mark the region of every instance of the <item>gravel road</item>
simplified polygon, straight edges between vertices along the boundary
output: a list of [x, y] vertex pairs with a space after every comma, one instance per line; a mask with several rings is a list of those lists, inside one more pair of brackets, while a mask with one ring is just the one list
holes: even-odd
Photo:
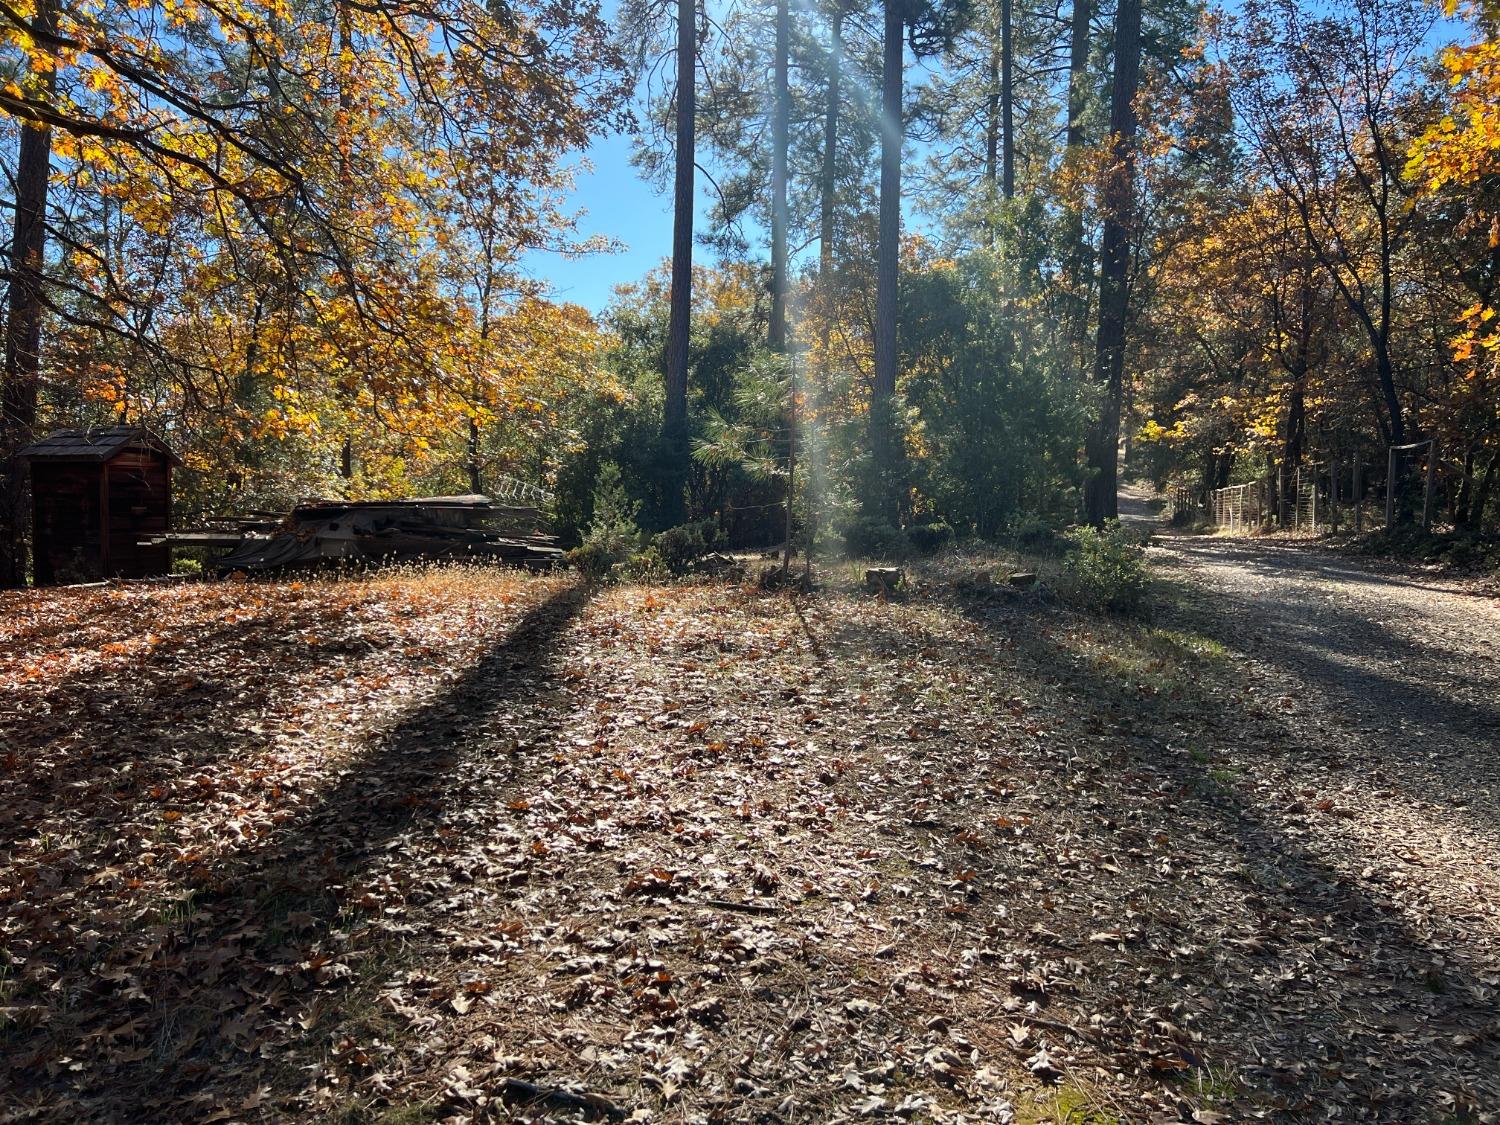
[[1460, 811], [1488, 831], [1500, 857], [1500, 730], [1500, 602], [1449, 579], [1394, 569], [1377, 569], [1318, 547], [1209, 536], [1159, 535], [1151, 553], [1163, 573], [1184, 579], [1188, 588], [1186, 615], [1251, 665], [1256, 674], [1282, 683], [1308, 714], [1310, 736], [1323, 726], [1331, 747], [1389, 777], [1400, 777], [1427, 802]]
[[[1500, 605], [1494, 596], [1442, 575], [1357, 561], [1317, 544], [1158, 532], [1149, 553], [1156, 576], [1175, 591], [1158, 624], [1212, 639], [1224, 647], [1225, 661], [1212, 691], [1223, 710], [1223, 744], [1210, 749], [1250, 798], [1244, 810], [1279, 841], [1302, 876], [1268, 888], [1268, 898], [1302, 919], [1307, 936], [1347, 951], [1338, 963], [1320, 962], [1309, 980], [1334, 1014], [1316, 1038], [1330, 1046], [1329, 1058], [1347, 1058], [1350, 1047], [1379, 1057], [1375, 1091], [1403, 1081], [1443, 1091], [1429, 1105], [1433, 1120], [1500, 1120]], [[1139, 496], [1121, 505], [1126, 519], [1148, 518]]]

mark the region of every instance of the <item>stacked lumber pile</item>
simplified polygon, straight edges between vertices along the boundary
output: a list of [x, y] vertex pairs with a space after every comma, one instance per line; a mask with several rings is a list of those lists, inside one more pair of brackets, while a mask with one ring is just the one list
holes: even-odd
[[216, 533], [216, 543], [188, 539], [206, 533], [186, 533], [161, 537], [173, 546], [234, 546], [216, 565], [221, 572], [260, 571], [332, 560], [391, 562], [419, 560], [487, 560], [548, 567], [562, 558], [554, 537], [545, 532], [542, 514], [534, 505], [498, 504], [483, 494], [374, 501], [307, 500], [300, 503], [277, 523], [267, 523], [267, 513], [255, 513]]

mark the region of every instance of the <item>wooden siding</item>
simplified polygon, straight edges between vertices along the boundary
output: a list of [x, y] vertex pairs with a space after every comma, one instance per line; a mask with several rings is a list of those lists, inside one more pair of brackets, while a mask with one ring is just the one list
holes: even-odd
[[33, 464], [32, 485], [34, 500], [35, 579], [38, 585], [89, 581], [102, 577], [100, 570], [100, 540], [99, 490], [100, 468], [96, 466], [65, 464]]
[[170, 529], [170, 470], [164, 459], [156, 455], [128, 453], [120, 455], [107, 463], [108, 543], [108, 573], [113, 576], [140, 577], [165, 574], [170, 571], [170, 548], [163, 546], [140, 546], [138, 541], [163, 534]]
[[35, 581], [40, 585], [91, 581], [109, 577], [146, 577], [170, 572], [170, 547], [138, 547], [138, 541], [170, 530], [170, 462], [155, 450], [121, 453], [105, 463], [51, 463], [38, 459], [31, 466], [35, 517], [34, 530]]

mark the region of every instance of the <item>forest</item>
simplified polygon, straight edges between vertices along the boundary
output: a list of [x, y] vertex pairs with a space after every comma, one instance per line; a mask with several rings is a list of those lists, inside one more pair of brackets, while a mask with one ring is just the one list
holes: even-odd
[[[41, 0], [4, 10], [3, 125], [11, 251], [5, 279], [5, 574], [24, 581], [27, 509], [21, 447], [58, 427], [145, 424], [179, 452], [178, 521], [316, 496], [359, 498], [483, 490], [498, 477], [517, 477], [554, 493], [557, 530], [571, 546], [591, 525], [600, 471], [615, 472], [649, 532], [710, 518], [739, 546], [785, 538], [788, 495], [798, 543], [943, 527], [960, 537], [1112, 519], [1119, 472], [1198, 491], [1361, 459], [1383, 479], [1388, 449], [1433, 440], [1441, 523], [1466, 531], [1494, 527], [1500, 425], [1495, 308], [1500, 272], [1494, 7], [1360, 0], [1324, 8], [1261, 0], [1229, 10], [1190, 2], [1033, 10], [1008, 3], [770, 4], [565, 4], [81, 5]], [[673, 234], [657, 270], [619, 289], [600, 316], [553, 298], [529, 254], [608, 255], [607, 238], [581, 236], [566, 191], [591, 138], [621, 131], [634, 138], [636, 166], [674, 200]]]
[[1500, 1118], [1500, 3], [1479, 0], [0, 0], [0, 1123], [932, 1122], [947, 1125], [1223, 1125], [1242, 1121], [1486, 1125]]

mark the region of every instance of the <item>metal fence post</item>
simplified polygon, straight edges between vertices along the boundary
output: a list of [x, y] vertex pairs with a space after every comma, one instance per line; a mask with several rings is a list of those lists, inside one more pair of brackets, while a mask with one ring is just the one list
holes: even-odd
[[1355, 452], [1352, 487], [1355, 510], [1356, 532], [1362, 533], [1363, 525], [1362, 457], [1360, 453]]
[[1431, 526], [1434, 495], [1435, 472], [1438, 450], [1437, 442], [1435, 438], [1429, 441], [1425, 486], [1423, 521], [1424, 530], [1430, 530]]
[[1386, 487], [1386, 498], [1385, 526], [1388, 531], [1393, 527], [1395, 510], [1394, 501], [1395, 468], [1396, 462], [1396, 450], [1393, 446], [1389, 448]]

